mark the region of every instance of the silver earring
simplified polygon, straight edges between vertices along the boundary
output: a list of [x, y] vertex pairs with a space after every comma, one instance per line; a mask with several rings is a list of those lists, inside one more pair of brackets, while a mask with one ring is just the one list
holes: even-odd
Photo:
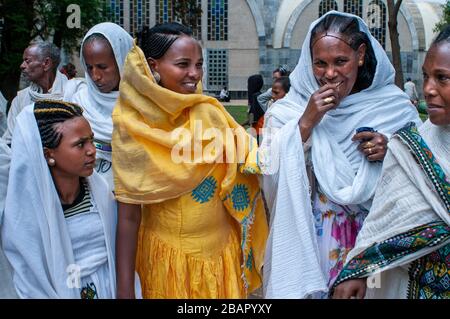
[[158, 83], [159, 83], [161, 79], [160, 74], [156, 71], [152, 71], [153, 76], [157, 84]]
[[54, 166], [56, 163], [55, 159], [51, 158], [48, 160], [48, 165], [50, 166]]

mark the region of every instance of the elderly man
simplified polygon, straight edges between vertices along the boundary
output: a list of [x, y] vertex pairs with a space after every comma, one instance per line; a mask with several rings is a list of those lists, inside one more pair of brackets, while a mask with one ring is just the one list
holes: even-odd
[[19, 91], [13, 100], [11, 106], [7, 119], [7, 129], [3, 136], [3, 138], [7, 144], [11, 144], [12, 135], [15, 125], [17, 115], [21, 112], [24, 107], [38, 100], [47, 99], [65, 100], [69, 101], [72, 95], [85, 85], [83, 81], [77, 80], [68, 80], [67, 77], [57, 70], [60, 60], [60, 51], [58, 47], [51, 43], [47, 42], [33, 42], [25, 50], [23, 56], [23, 62], [20, 67], [25, 78], [31, 82], [31, 85], [24, 89]]

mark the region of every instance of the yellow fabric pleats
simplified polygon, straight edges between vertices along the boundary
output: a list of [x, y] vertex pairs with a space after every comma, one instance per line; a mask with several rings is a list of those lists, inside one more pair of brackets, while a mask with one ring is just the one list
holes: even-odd
[[216, 99], [201, 94], [201, 88], [197, 94], [179, 94], [164, 88], [155, 83], [142, 51], [135, 45], [125, 61], [124, 72], [120, 86], [120, 95], [113, 114], [114, 129], [112, 143], [113, 150], [112, 154], [116, 197], [120, 202], [143, 205], [143, 222], [140, 230], [137, 265], [143, 286], [144, 298], [241, 298], [260, 286], [263, 257], [268, 230], [257, 177], [243, 172], [256, 172], [256, 142], [228, 113]]

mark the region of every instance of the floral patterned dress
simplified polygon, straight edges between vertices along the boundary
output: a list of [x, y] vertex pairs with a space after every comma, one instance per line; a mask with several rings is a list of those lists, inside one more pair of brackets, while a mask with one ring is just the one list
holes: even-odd
[[[345, 206], [337, 204], [328, 199], [325, 194], [321, 193], [320, 187], [317, 187], [317, 191], [313, 197], [313, 212], [316, 232], [320, 254], [322, 271], [328, 279], [328, 286], [331, 287], [342, 269], [346, 257], [350, 250], [354, 247], [357, 235], [362, 226], [364, 220], [369, 211], [358, 205], [349, 205]], [[315, 298], [327, 298], [327, 293], [320, 293], [313, 296]]]

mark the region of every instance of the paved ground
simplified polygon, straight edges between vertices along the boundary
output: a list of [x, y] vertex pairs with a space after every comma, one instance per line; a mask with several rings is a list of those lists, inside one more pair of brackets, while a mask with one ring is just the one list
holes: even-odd
[[245, 99], [246, 100], [230, 100], [230, 102], [223, 102], [221, 103], [225, 106], [234, 105], [247, 105], [248, 103], [249, 102]]

